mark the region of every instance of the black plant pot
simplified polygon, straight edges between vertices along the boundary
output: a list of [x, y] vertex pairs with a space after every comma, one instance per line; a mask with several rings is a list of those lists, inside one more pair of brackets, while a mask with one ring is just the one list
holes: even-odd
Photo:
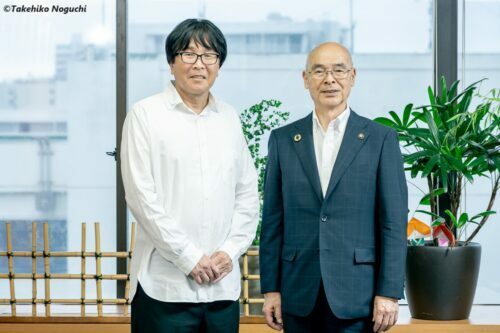
[[460, 246], [452, 247], [418, 246], [408, 246], [406, 273], [406, 294], [412, 318], [431, 320], [455, 320], [468, 319], [475, 294], [480, 265], [481, 253], [481, 246], [475, 242], [465, 246]]

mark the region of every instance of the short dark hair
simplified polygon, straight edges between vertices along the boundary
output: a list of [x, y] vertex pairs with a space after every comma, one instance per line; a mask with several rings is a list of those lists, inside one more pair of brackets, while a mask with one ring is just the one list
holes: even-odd
[[165, 50], [168, 64], [174, 63], [175, 58], [178, 53], [183, 51], [188, 48], [192, 39], [196, 43], [208, 49], [212, 49], [219, 54], [219, 63], [221, 67], [227, 57], [227, 45], [225, 37], [219, 28], [209, 20], [203, 19], [186, 19], [177, 25], [168, 36], [165, 43]]

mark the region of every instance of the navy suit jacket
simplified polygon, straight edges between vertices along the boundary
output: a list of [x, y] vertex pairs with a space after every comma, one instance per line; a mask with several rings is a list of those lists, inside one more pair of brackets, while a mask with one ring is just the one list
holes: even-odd
[[304, 316], [311, 312], [317, 298], [320, 282], [323, 281], [326, 296], [333, 313], [340, 318], [357, 318], [371, 316], [375, 295], [403, 299], [406, 250], [406, 228], [408, 207], [407, 188], [397, 132], [351, 112], [325, 197], [322, 192], [315, 155], [312, 128], [312, 113], [302, 119], [271, 132], [269, 140], [268, 159], [266, 170], [263, 215], [260, 243], [261, 292], [281, 292], [282, 311], [293, 315]]

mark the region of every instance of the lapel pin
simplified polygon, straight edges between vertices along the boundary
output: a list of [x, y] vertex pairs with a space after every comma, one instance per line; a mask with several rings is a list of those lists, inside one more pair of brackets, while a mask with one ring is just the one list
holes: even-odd
[[359, 138], [357, 139], [363, 140], [365, 138], [365, 134], [362, 132], [360, 132], [357, 137]]
[[296, 134], [294, 137], [294, 141], [297, 142], [299, 142], [301, 139], [302, 138], [300, 134]]

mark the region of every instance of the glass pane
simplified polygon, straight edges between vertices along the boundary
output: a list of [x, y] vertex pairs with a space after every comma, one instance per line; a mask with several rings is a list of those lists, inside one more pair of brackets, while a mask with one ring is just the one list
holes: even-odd
[[[458, 77], [461, 81], [460, 87], [464, 88], [477, 81], [486, 78], [488, 78], [480, 84], [478, 92], [480, 96], [476, 96], [471, 108], [473, 108], [483, 101], [482, 96], [487, 96], [492, 89], [500, 89], [500, 45], [499, 41], [500, 29], [500, 0], [464, 0], [459, 2], [459, 47], [458, 62], [459, 66]], [[498, 278], [500, 271], [498, 264], [498, 254], [500, 250], [500, 244], [497, 239], [500, 234], [500, 227], [498, 215], [500, 211], [500, 204], [497, 195], [497, 200], [491, 209], [498, 213], [490, 218], [474, 240], [482, 245], [482, 251], [481, 266], [476, 294], [474, 302], [478, 304], [500, 304], [500, 282]], [[491, 181], [485, 177], [477, 179], [473, 184], [466, 184], [467, 199], [463, 201], [462, 210], [474, 215], [487, 209], [492, 187]], [[466, 230], [469, 235], [474, 229], [474, 225]]]
[[[43, 250], [43, 222], [49, 223], [50, 251], [81, 251], [81, 222], [87, 222], [86, 249], [94, 252], [94, 222], [101, 222], [101, 251], [115, 251], [116, 218], [115, 161], [104, 153], [115, 149], [115, 5], [115, 1], [87, 0], [82, 3], [61, 5], [62, 9], [54, 9], [52, 3], [34, 6], [46, 8], [48, 12], [19, 12], [33, 6], [33, 1], [18, 1], [9, 3], [11, 11], [0, 12], [0, 53], [2, 57], [0, 72], [0, 174], [0, 251], [6, 251], [5, 221], [12, 224], [13, 249], [17, 251], [31, 251], [31, 221], [38, 222], [37, 250]], [[53, 280], [51, 284], [51, 298], [80, 298], [80, 280]], [[51, 273], [81, 274], [80, 259], [51, 258]], [[14, 271], [31, 273], [31, 259], [15, 259]], [[31, 282], [16, 289], [17, 297], [31, 298]], [[103, 258], [103, 272], [116, 273], [115, 260]], [[103, 289], [103, 298], [114, 298], [116, 294], [116, 282]], [[95, 280], [89, 280], [87, 297], [95, 299]], [[7, 284], [0, 284], [0, 298], [10, 298]], [[87, 273], [95, 273], [95, 261], [88, 259]], [[5, 273], [8, 268], [4, 257], [0, 262], [0, 272]], [[78, 12], [64, 12], [64, 8], [85, 7]], [[41, 260], [37, 264], [38, 272], [43, 273], [43, 264]], [[38, 292], [38, 298], [44, 298], [43, 287]]]

